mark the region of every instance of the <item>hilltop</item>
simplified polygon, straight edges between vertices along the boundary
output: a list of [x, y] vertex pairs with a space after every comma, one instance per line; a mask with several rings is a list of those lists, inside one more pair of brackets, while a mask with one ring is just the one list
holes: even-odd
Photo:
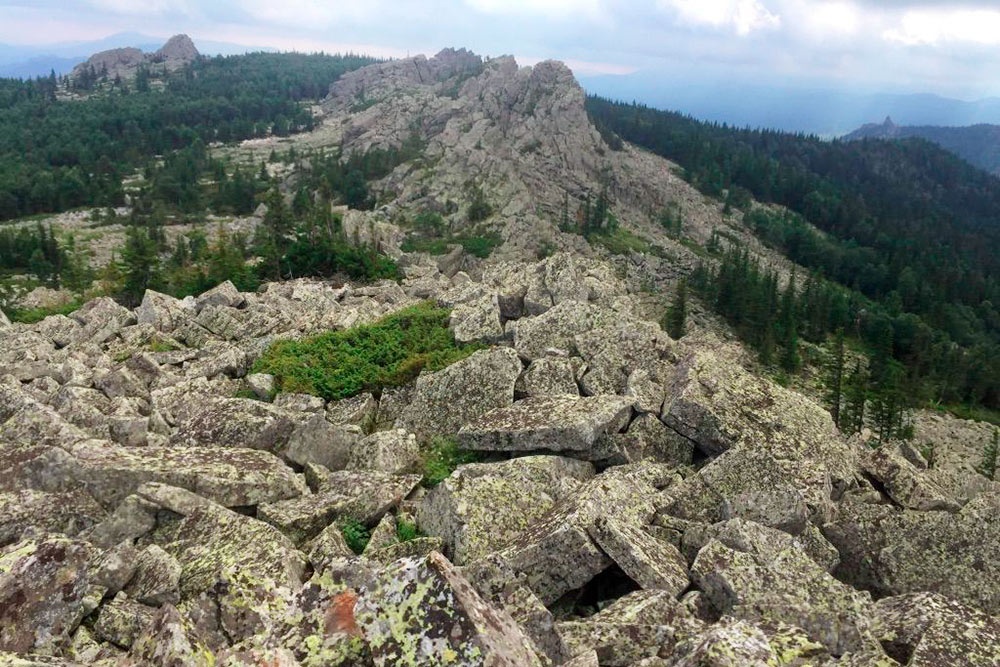
[[980, 124], [964, 127], [914, 126], [897, 126], [888, 116], [882, 124], [867, 124], [843, 137], [844, 141], [856, 141], [865, 139], [898, 140], [910, 138], [917, 138], [926, 140], [936, 144], [978, 167], [993, 174], [1000, 175], [1000, 126], [988, 124]]

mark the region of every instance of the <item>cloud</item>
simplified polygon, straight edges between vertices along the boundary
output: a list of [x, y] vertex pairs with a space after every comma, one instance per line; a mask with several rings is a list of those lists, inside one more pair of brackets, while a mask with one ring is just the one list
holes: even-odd
[[601, 0], [465, 0], [465, 4], [475, 10], [488, 14], [540, 16], [552, 18], [573, 18], [584, 17], [590, 19], [598, 18], [604, 14]]
[[674, 10], [682, 21], [697, 26], [707, 26], [734, 30], [739, 35], [747, 35], [754, 31], [780, 27], [782, 17], [773, 13], [759, 0], [659, 0], [659, 5], [669, 10]]
[[1000, 11], [983, 9], [949, 9], [934, 8], [908, 11], [904, 13], [898, 26], [884, 31], [883, 36], [886, 40], [912, 46], [948, 43], [968, 43], [984, 45], [1000, 44]]

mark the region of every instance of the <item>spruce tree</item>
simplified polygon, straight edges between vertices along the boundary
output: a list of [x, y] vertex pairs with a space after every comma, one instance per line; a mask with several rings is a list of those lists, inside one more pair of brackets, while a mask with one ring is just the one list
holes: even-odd
[[982, 461], [977, 468], [978, 472], [991, 480], [995, 480], [996, 471], [998, 459], [998, 450], [1000, 450], [1000, 430], [995, 429], [991, 440], [984, 448], [984, 453]]
[[686, 280], [681, 280], [678, 285], [676, 295], [665, 316], [665, 329], [669, 336], [674, 339], [679, 339], [683, 336], [685, 332], [687, 312], [687, 284]]
[[145, 291], [158, 285], [159, 279], [159, 260], [156, 241], [150, 238], [148, 230], [135, 226], [129, 226], [126, 231], [126, 240], [122, 253], [122, 258], [124, 281], [122, 292], [123, 300], [128, 305], [137, 305], [141, 300]]
[[837, 333], [827, 352], [828, 357], [825, 378], [825, 383], [827, 391], [826, 398], [833, 419], [836, 424], [840, 424], [841, 418], [841, 410], [844, 398], [845, 339], [842, 328]]
[[795, 285], [795, 275], [793, 272], [782, 298], [781, 311], [782, 344], [781, 365], [782, 369], [789, 373], [797, 372], [801, 364], [798, 348], [798, 318]]
[[868, 375], [859, 360], [855, 366], [845, 387], [844, 396], [844, 404], [840, 416], [840, 421], [838, 425], [842, 431], [849, 435], [860, 432], [864, 427], [866, 415], [866, 406], [868, 398]]

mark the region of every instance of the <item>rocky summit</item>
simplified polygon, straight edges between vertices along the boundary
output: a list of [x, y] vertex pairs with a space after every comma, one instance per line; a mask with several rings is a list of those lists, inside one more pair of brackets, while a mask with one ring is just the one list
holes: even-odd
[[183, 34], [172, 36], [159, 50], [152, 53], [145, 53], [140, 49], [132, 47], [119, 48], [100, 52], [93, 55], [86, 61], [76, 66], [71, 76], [77, 79], [89, 72], [101, 76], [129, 78], [134, 77], [141, 67], [160, 72], [174, 72], [197, 59], [200, 55], [191, 38]]
[[[963, 449], [939, 441], [935, 463], [907, 441], [874, 448], [841, 433], [825, 406], [757, 371], [721, 325], [674, 338], [664, 332], [641, 275], [666, 277], [673, 269], [665, 257], [602, 258], [567, 233], [550, 253], [534, 253], [569, 195], [577, 198], [609, 170], [623, 216], [664, 201], [652, 184], [669, 167], [630, 146], [612, 154], [584, 111], [582, 91], [565, 65], [549, 62], [528, 68], [451, 49], [437, 56], [380, 63], [343, 75], [322, 106], [347, 149], [397, 145], [417, 131], [427, 146], [424, 166], [396, 168], [378, 187], [395, 195], [379, 211], [345, 211], [343, 224], [355, 241], [395, 256], [401, 277], [368, 283], [304, 278], [266, 283], [249, 293], [228, 282], [184, 299], [147, 289], [134, 309], [103, 296], [29, 325], [0, 318], [0, 665], [208, 666], [741, 667], [948, 667], [1000, 665], [1000, 486], [974, 471]], [[478, 173], [492, 200], [508, 202], [492, 221], [504, 233], [502, 251], [484, 260], [455, 247], [443, 255], [402, 251], [393, 211], [446, 205]], [[425, 312], [440, 313], [452, 357], [422, 349], [403, 362], [389, 353], [388, 322], [414, 329]], [[165, 62], [197, 56], [186, 40], [175, 37], [160, 53]], [[323, 364], [373, 340], [378, 351], [331, 369]], [[966, 438], [960, 424], [930, 419], [919, 428]]]

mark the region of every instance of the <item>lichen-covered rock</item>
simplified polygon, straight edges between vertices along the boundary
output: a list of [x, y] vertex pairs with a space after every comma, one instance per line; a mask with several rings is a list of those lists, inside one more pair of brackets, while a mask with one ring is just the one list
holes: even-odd
[[1000, 590], [994, 585], [1000, 575], [1000, 494], [982, 493], [956, 513], [901, 510], [888, 505], [871, 505], [853, 501], [840, 503], [838, 519], [822, 527], [823, 534], [838, 550], [842, 561], [836, 572], [837, 576], [855, 587], [868, 589], [884, 596], [911, 593], [930, 590], [978, 607], [990, 613], [1000, 612]]
[[303, 551], [308, 555], [309, 562], [317, 572], [324, 572], [333, 562], [349, 560], [357, 557], [344, 540], [340, 524], [332, 523], [325, 528], [314, 538], [303, 547]]
[[[350, 518], [370, 526], [375, 525], [384, 514], [397, 505], [420, 483], [420, 477], [416, 475], [392, 475], [375, 471], [346, 471], [341, 476], [333, 472], [326, 480], [327, 486], [318, 490], [315, 494], [278, 502], [259, 505], [258, 512], [260, 518], [279, 528], [293, 539], [296, 543], [300, 543], [316, 535], [336, 518]], [[351, 480], [358, 480], [358, 484], [350, 484]]]
[[603, 551], [620, 567], [623, 572], [644, 589], [659, 589], [678, 595], [689, 586], [687, 564], [677, 548], [670, 544], [657, 540], [638, 527], [607, 517], [600, 517], [589, 527], [589, 534]]
[[165, 294], [146, 289], [140, 306], [135, 310], [136, 322], [141, 325], [146, 324], [152, 325], [156, 330], [167, 333], [171, 332], [184, 321], [195, 316], [195, 303], [193, 299], [180, 300]]
[[930, 667], [938, 665], [965, 667], [1000, 664], [1000, 622], [994, 617], [935, 593], [915, 593], [878, 600], [874, 607], [875, 630], [887, 653], [901, 663], [914, 667]]
[[179, 591], [181, 567], [175, 558], [156, 545], [152, 544], [145, 547], [137, 556], [134, 575], [123, 591], [131, 598], [141, 603], [158, 607], [165, 603], [177, 604], [180, 600]]
[[353, 470], [374, 470], [392, 474], [403, 474], [417, 471], [421, 458], [421, 454], [415, 435], [403, 429], [395, 429], [371, 434], [357, 442], [349, 453], [346, 468]]
[[575, 492], [522, 532], [500, 550], [467, 566], [465, 570], [470, 578], [489, 580], [496, 571], [523, 575], [525, 583], [544, 604], [551, 604], [567, 592], [580, 588], [613, 563], [589, 535], [589, 529], [599, 517], [610, 516], [632, 525], [646, 525], [652, 517], [655, 488], [640, 479], [625, 475], [612, 475], [607, 472], [581, 484]]
[[880, 482], [888, 495], [896, 502], [905, 508], [924, 511], [935, 510], [957, 511], [959, 504], [946, 496], [945, 492], [931, 479], [926, 476], [897, 450], [890, 446], [884, 446], [877, 449], [870, 449], [861, 458], [861, 464], [864, 471]]
[[240, 447], [278, 452], [284, 450], [299, 421], [295, 414], [254, 399], [226, 398], [214, 398], [194, 404], [192, 412], [179, 417], [176, 431], [172, 438], [173, 444], [194, 446]]
[[[640, 368], [656, 368], [661, 361], [667, 361], [673, 358], [672, 342], [656, 323], [638, 320], [624, 320], [620, 318], [613, 323], [574, 336], [575, 348], [587, 363], [587, 370], [579, 382], [588, 395], [625, 393], [631, 373]], [[659, 412], [659, 405], [654, 409]]]
[[593, 467], [588, 463], [566, 458], [546, 456], [529, 456], [496, 463], [463, 465], [425, 496], [417, 511], [418, 523], [425, 532], [444, 539], [446, 553], [458, 566], [483, 557], [502, 546], [575, 490], [579, 483], [593, 477]]
[[149, 665], [153, 667], [214, 667], [216, 657], [194, 630], [189, 619], [180, 614], [172, 605], [166, 605], [158, 611], [142, 633], [134, 641], [127, 657], [136, 665]]
[[869, 593], [860, 593], [836, 580], [798, 548], [775, 548], [774, 544], [755, 537], [766, 533], [745, 532], [748, 550], [736, 550], [714, 539], [701, 549], [691, 569], [692, 579], [700, 590], [704, 591], [716, 612], [752, 621], [781, 622], [795, 624], [802, 627], [812, 639], [821, 643], [834, 655], [860, 650], [874, 643], [870, 628], [871, 599]]
[[610, 433], [600, 439], [596, 448], [599, 453], [595, 458], [602, 459], [612, 465], [619, 465], [649, 460], [680, 466], [685, 466], [691, 464], [695, 448], [692, 442], [665, 426], [658, 417], [648, 413], [640, 415], [632, 421], [625, 433]]
[[501, 321], [501, 313], [496, 295], [484, 294], [480, 297], [465, 303], [457, 304], [451, 312], [449, 319], [449, 325], [453, 332], [455, 339], [460, 343], [494, 343], [500, 341], [504, 336], [504, 330]]
[[630, 667], [643, 658], [667, 655], [674, 642], [673, 630], [670, 626], [644, 623], [603, 623], [589, 619], [585, 621], [569, 621], [557, 623], [558, 631], [565, 641], [570, 652], [575, 655], [591, 650], [596, 652], [598, 663], [602, 667]]
[[196, 310], [200, 312], [203, 309], [209, 306], [224, 306], [232, 308], [239, 308], [243, 306], [246, 301], [245, 297], [241, 294], [231, 281], [228, 280], [203, 293], [196, 298]]
[[182, 600], [212, 588], [222, 577], [237, 573], [245, 581], [269, 581], [295, 589], [301, 584], [306, 559], [283, 534], [267, 523], [236, 513], [181, 489], [149, 485], [142, 490], [143, 496], [184, 517], [167, 531], [158, 536], [155, 542], [181, 564], [180, 589]]
[[397, 542], [377, 549], [365, 550], [364, 559], [383, 565], [387, 565], [400, 559], [425, 556], [433, 552], [440, 552], [443, 545], [442, 539], [435, 537], [418, 537], [407, 541]]
[[353, 397], [327, 403], [326, 418], [330, 423], [338, 425], [355, 425], [364, 428], [373, 424], [375, 420], [378, 407], [378, 403], [370, 393], [363, 393]]
[[91, 585], [90, 566], [98, 554], [89, 544], [81, 541], [57, 537], [43, 539], [30, 539], [9, 546], [0, 551], [0, 650], [21, 653], [58, 654], [68, 643], [73, 632], [82, 619], [94, 609], [88, 600]]
[[69, 316], [82, 326], [71, 333], [71, 342], [79, 344], [84, 342], [96, 344], [104, 343], [120, 332], [124, 327], [137, 323], [134, 314], [108, 297], [100, 297], [86, 303], [78, 310]]
[[661, 417], [667, 425], [692, 441], [705, 453], [713, 457], [739, 445], [766, 450], [777, 463], [782, 477], [801, 491], [814, 512], [826, 517], [830, 512], [831, 491], [838, 493], [855, 484], [858, 450], [840, 437], [827, 410], [803, 396], [746, 371], [739, 364], [738, 351], [727, 346], [700, 348], [690, 353], [679, 362], [669, 383]]
[[0, 494], [0, 546], [5, 546], [20, 539], [25, 530], [30, 527], [46, 532], [61, 533], [70, 536], [74, 536], [106, 518], [106, 512], [87, 492], [81, 489], [52, 494], [29, 489]]
[[526, 371], [520, 376], [515, 387], [516, 393], [529, 397], [562, 394], [568, 395], [579, 394], [579, 389], [576, 379], [577, 367], [581, 361], [558, 357], [545, 357], [533, 360]]
[[725, 616], [719, 623], [714, 625], [701, 634], [677, 646], [672, 660], [668, 664], [672, 667], [770, 667], [781, 663], [779, 658], [770, 645], [764, 631], [754, 625], [743, 620]]
[[808, 519], [808, 508], [805, 499], [799, 489], [787, 479], [778, 463], [765, 449], [740, 446], [724, 453], [699, 471], [668, 491], [660, 511], [685, 519], [711, 523], [736, 517], [740, 517], [795, 534], [802, 531]]
[[111, 600], [103, 604], [100, 609], [93, 627], [96, 636], [102, 640], [111, 642], [120, 647], [127, 649], [131, 647], [137, 638], [149, 625], [157, 611], [155, 607], [149, 606], [128, 598], [124, 593], [120, 593]]
[[363, 592], [356, 607], [356, 616], [376, 665], [408, 665], [447, 664], [522, 667], [543, 664], [530, 647], [530, 641], [506, 612], [494, 608], [485, 602], [445, 558], [436, 552], [425, 557], [400, 560], [380, 575], [371, 589]]
[[145, 482], [157, 482], [185, 488], [226, 506], [245, 506], [297, 496], [305, 491], [304, 482], [278, 459], [267, 452], [248, 449], [213, 447], [122, 447], [99, 441], [89, 441], [73, 447], [71, 462], [59, 468], [62, 475], [70, 479], [85, 484], [97, 500], [111, 509]]
[[423, 438], [456, 433], [461, 427], [494, 409], [511, 405], [514, 397], [514, 385], [522, 370], [521, 362], [513, 351], [507, 348], [496, 348], [477, 352], [465, 359], [436, 372], [422, 374], [417, 380], [411, 399], [396, 424]]
[[340, 470], [347, 467], [350, 457], [363, 436], [360, 428], [352, 425], [341, 425], [330, 423], [324, 415], [313, 415], [296, 427], [289, 438], [283, 454], [286, 459], [300, 465], [311, 463], [321, 465], [331, 470]]
[[575, 336], [589, 331], [595, 327], [613, 323], [619, 317], [614, 311], [581, 301], [569, 300], [561, 303], [538, 316], [514, 321], [508, 324], [508, 332], [513, 334], [515, 349], [520, 357], [528, 361], [545, 357], [550, 350], [559, 350], [567, 353], [575, 351]]
[[626, 398], [618, 396], [581, 397], [566, 395], [523, 399], [509, 407], [495, 409], [468, 423], [459, 432], [459, 444], [466, 449], [485, 451], [508, 451], [512, 452], [541, 451], [563, 452], [581, 458], [603, 458], [594, 446], [605, 435], [618, 432], [626, 426], [631, 416], [631, 402]]

